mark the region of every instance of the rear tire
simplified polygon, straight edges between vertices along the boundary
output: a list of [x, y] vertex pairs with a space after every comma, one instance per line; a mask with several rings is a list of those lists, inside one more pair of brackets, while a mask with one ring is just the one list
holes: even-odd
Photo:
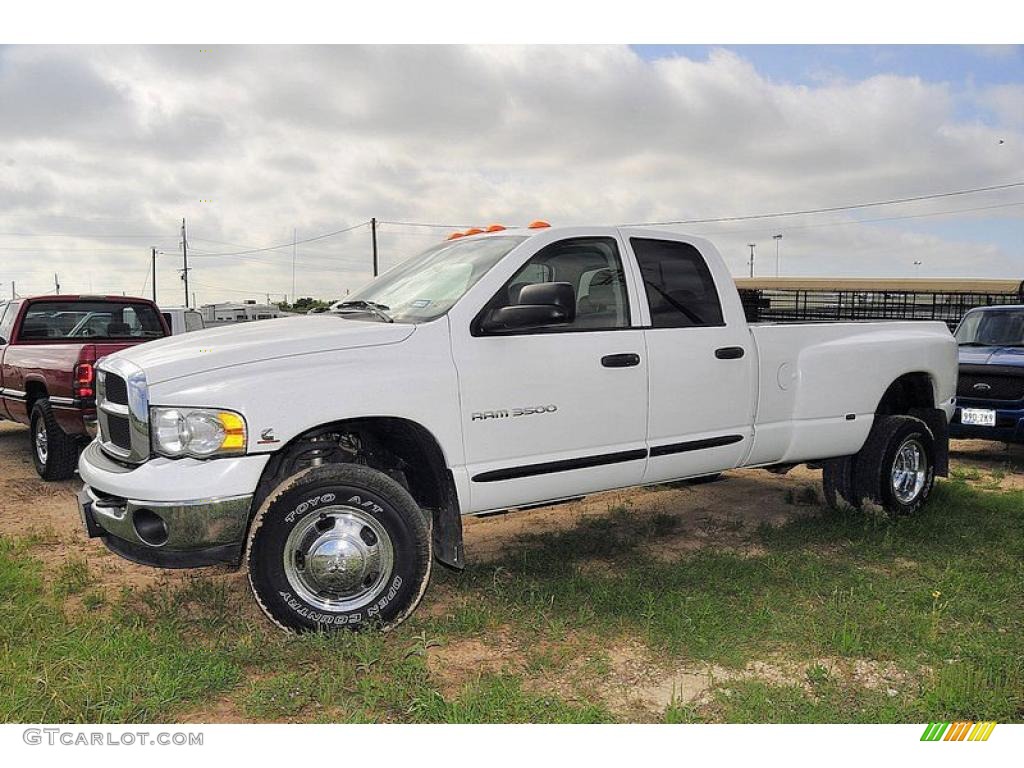
[[41, 478], [48, 481], [65, 480], [73, 477], [77, 465], [78, 453], [78, 438], [67, 435], [57, 422], [48, 399], [44, 398], [37, 401], [32, 408], [30, 423], [30, 448], [35, 468]]
[[854, 491], [858, 501], [866, 499], [880, 506], [892, 515], [909, 515], [919, 510], [927, 500], [934, 486], [935, 440], [931, 431], [922, 420], [909, 416], [883, 416], [876, 418], [866, 442], [855, 458], [854, 469]]
[[428, 582], [431, 568], [431, 535], [429, 522], [406, 489], [388, 475], [361, 465], [339, 464], [311, 468], [285, 481], [264, 503], [252, 524], [247, 557], [250, 585], [259, 604], [269, 618], [285, 630], [296, 631], [378, 628], [385, 631], [401, 623], [419, 604]]

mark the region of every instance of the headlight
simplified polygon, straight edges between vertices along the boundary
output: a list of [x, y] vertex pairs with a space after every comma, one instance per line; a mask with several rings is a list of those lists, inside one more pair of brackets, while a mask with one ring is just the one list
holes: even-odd
[[153, 449], [160, 455], [175, 458], [186, 456], [205, 458], [220, 455], [245, 453], [246, 447], [246, 430], [244, 418], [235, 412], [218, 409], [199, 408], [153, 407], [150, 411], [150, 426]]

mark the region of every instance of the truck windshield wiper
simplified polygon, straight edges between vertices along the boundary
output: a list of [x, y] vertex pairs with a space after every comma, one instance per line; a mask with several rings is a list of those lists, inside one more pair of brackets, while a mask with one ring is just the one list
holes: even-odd
[[993, 346], [990, 344], [978, 341], [967, 341], [965, 342], [959, 342], [958, 346], [977, 347], [982, 347]]
[[388, 306], [374, 302], [370, 302], [361, 300], [353, 300], [344, 302], [338, 305], [336, 310], [343, 314], [346, 311], [369, 312], [385, 322], [390, 323], [394, 322], [393, 318], [387, 313]]

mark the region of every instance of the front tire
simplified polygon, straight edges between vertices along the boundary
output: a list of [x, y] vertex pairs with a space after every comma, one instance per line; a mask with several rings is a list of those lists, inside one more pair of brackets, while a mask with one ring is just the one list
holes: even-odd
[[251, 528], [248, 551], [249, 580], [258, 603], [271, 620], [288, 631], [358, 629], [373, 626], [386, 631], [402, 622], [417, 607], [428, 584], [431, 566], [431, 539], [429, 522], [406, 489], [389, 476], [364, 466], [341, 464], [311, 468], [285, 481], [263, 504]]
[[917, 512], [927, 500], [934, 486], [935, 440], [929, 428], [922, 420], [908, 416], [885, 416], [877, 418], [863, 447], [856, 457], [854, 467], [854, 489], [858, 502], [864, 499], [874, 502], [893, 515], [908, 515]]
[[73, 477], [77, 465], [78, 453], [78, 443], [75, 438], [66, 434], [57, 422], [48, 399], [44, 398], [37, 401], [33, 406], [30, 419], [30, 447], [35, 469], [41, 478], [48, 481], [65, 480]]

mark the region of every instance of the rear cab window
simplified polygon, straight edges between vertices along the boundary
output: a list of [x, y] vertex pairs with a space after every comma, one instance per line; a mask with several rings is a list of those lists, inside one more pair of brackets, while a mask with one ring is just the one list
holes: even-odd
[[158, 312], [150, 305], [127, 301], [43, 301], [31, 302], [25, 312], [18, 333], [18, 341], [35, 342], [81, 340], [101, 341], [140, 340], [165, 337], [166, 333]]
[[714, 280], [703, 256], [693, 245], [684, 242], [644, 238], [630, 238], [630, 244], [637, 260], [650, 310], [652, 328], [716, 327], [724, 325], [721, 303]]

